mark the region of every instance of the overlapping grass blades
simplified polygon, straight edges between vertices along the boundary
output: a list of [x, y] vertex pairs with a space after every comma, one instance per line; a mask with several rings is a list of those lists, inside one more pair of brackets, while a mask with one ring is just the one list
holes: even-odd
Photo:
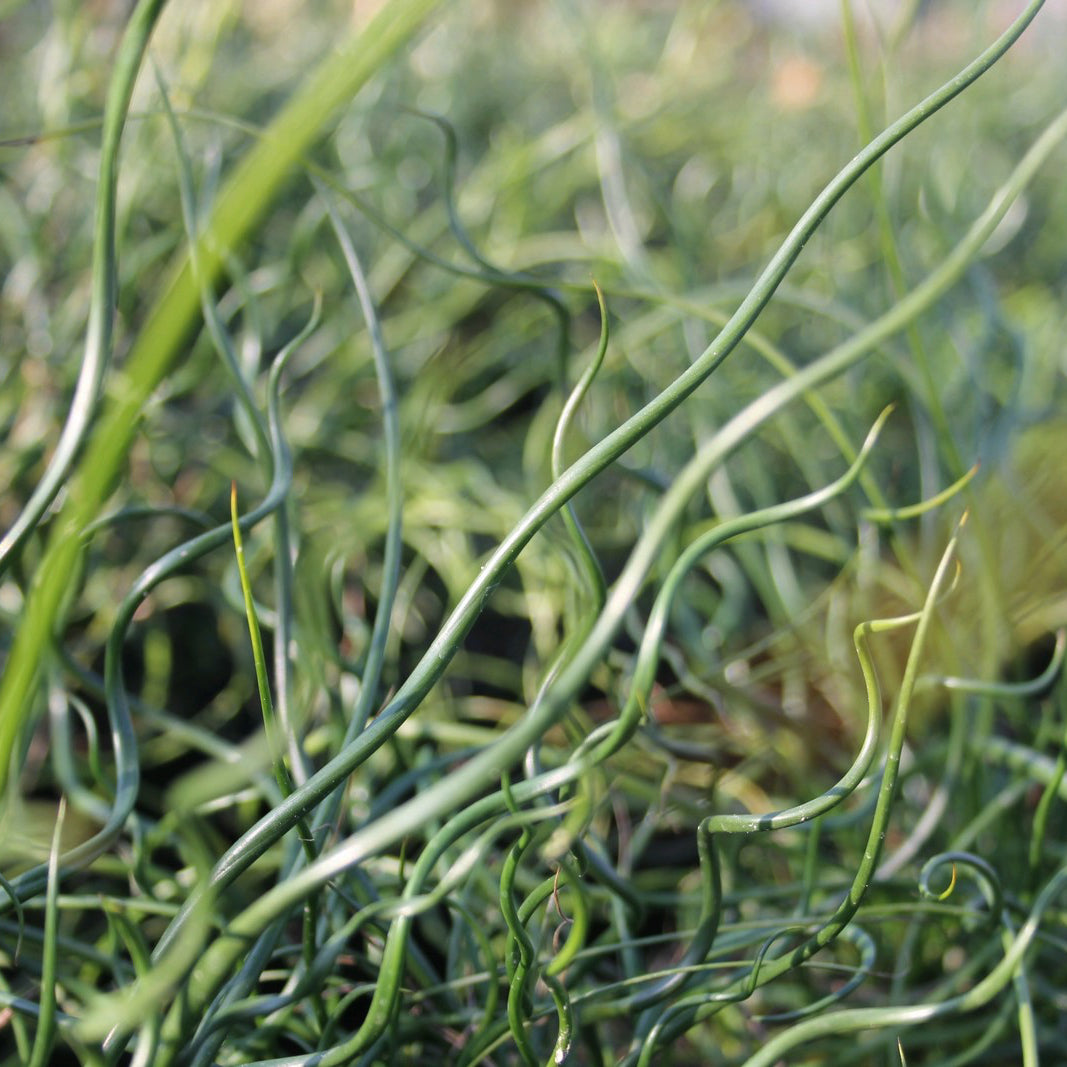
[[[1002, 1062], [1008, 1047], [1028, 1064], [1056, 1043], [1064, 844], [1054, 816], [1065, 790], [1064, 630], [1016, 663], [1000, 660], [1033, 601], [1005, 599], [986, 472], [959, 439], [924, 325], [986, 269], [983, 258], [1067, 137], [1067, 114], [1043, 114], [985, 199], [933, 234], [925, 269], [907, 269], [885, 178], [871, 180], [872, 248], [889, 264], [890, 301], [824, 300], [784, 282], [845, 195], [939, 110], [964, 93], [1012, 47], [1043, 5], [1030, 2], [992, 46], [874, 137], [848, 4], [844, 32], [864, 146], [780, 234], [765, 267], [708, 293], [676, 286], [626, 189], [623, 122], [615, 128], [609, 67], [596, 55], [590, 129], [553, 131], [541, 144], [586, 146], [572, 217], [587, 228], [589, 189], [626, 247], [571, 270], [563, 255], [533, 265], [502, 250], [530, 221], [477, 210], [480, 181], [503, 192], [526, 162], [488, 145], [484, 170], [466, 173], [456, 129], [409, 86], [449, 53], [439, 40], [397, 73], [386, 64], [438, 5], [430, 0], [392, 2], [306, 82], [267, 129], [187, 109], [157, 69], [158, 126], [172, 150], [183, 248], [100, 413], [93, 409], [108, 356], [118, 138], [158, 2], [139, 5], [105, 123], [90, 359], [59, 448], [9, 535], [6, 598], [21, 597], [0, 693], [0, 758], [20, 757], [27, 813], [62, 797], [47, 856], [26, 849], [0, 882], [0, 945], [15, 976], [0, 983], [20, 1062], [44, 1063], [60, 1045], [83, 1064], [177, 1067], [415, 1063], [769, 1063], [806, 1053], [853, 1062]], [[365, 161], [346, 126], [321, 156], [306, 158], [330, 114], [375, 72], [381, 99], [358, 123], [384, 172], [393, 142], [373, 126], [379, 107], [440, 167], [409, 199], [411, 222], [376, 206], [422, 172], [399, 166], [369, 194], [329, 154]], [[254, 144], [218, 192], [193, 131], [205, 119], [212, 133], [236, 128]], [[169, 498], [148, 476], [170, 434], [179, 456]], [[29, 715], [43, 679], [49, 681], [50, 761]], [[1016, 396], [992, 390], [973, 407], [1023, 418]], [[93, 436], [58, 508], [44, 518], [91, 423]], [[158, 386], [166, 390], [138, 438], [139, 417]], [[1055, 557], [1055, 522], [1031, 510]], [[286, 176], [302, 168], [311, 181], [281, 197]], [[130, 454], [117, 511], [103, 510]], [[1007, 812], [1027, 830], [998, 836]], [[1043, 600], [1039, 623], [1067, 621]], [[689, 352], [672, 363], [663, 332]], [[262, 249], [240, 250], [262, 224]]]
[[[114, 400], [102, 414], [77, 473], [68, 486], [69, 501], [54, 521], [46, 559], [38, 570], [39, 580], [27, 603], [20, 629], [0, 683], [0, 787], [5, 783], [17, 734], [34, 708], [42, 656], [63, 617], [64, 604], [79, 581], [83, 534], [111, 493], [131, 443], [144, 404], [175, 360], [194, 327], [200, 300], [187, 255], [176, 261], [162, 294], [140, 332], [112, 394]], [[440, 0], [402, 0], [384, 6], [378, 17], [335, 50], [275, 119], [230, 178], [199, 241], [204, 274], [209, 281], [217, 275], [227, 254], [240, 245], [331, 117], [409, 39]], [[122, 123], [151, 25], [164, 4], [147, 0], [140, 5], [117, 70], [103, 157], [102, 196], [111, 198]], [[114, 269], [110, 212], [101, 211], [97, 238], [99, 291], [95, 296], [88, 363], [106, 365]], [[85, 395], [74, 404], [70, 448], [64, 448], [41, 499], [28, 506], [28, 514], [37, 517], [58, 489], [85, 434], [101, 376], [96, 369], [86, 373]], [[20, 527], [15, 527], [11, 549], [27, 535]]]

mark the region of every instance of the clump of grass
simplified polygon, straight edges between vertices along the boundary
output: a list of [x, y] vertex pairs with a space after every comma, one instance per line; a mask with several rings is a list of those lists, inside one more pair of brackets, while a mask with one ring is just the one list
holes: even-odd
[[[144, 0], [124, 30], [105, 103], [64, 82], [9, 140], [18, 220], [2, 235], [15, 269], [0, 329], [21, 340], [6, 375], [75, 393], [71, 408], [19, 388], [3, 450], [15, 494], [0, 555], [6, 634], [0, 729], [8, 849], [0, 898], [8, 1063], [46, 1063], [56, 1049], [84, 1064], [686, 1063], [877, 1062], [1031, 1063], [1060, 1045], [1058, 914], [1065, 859], [1055, 811], [1064, 794], [1063, 527], [1047, 443], [1060, 440], [1059, 311], [1046, 243], [1064, 229], [1051, 160], [1067, 135], [1067, 116], [1012, 87], [1032, 85], [1034, 0], [947, 70], [904, 47], [974, 23], [971, 7], [904, 13], [879, 36], [844, 16], [816, 45], [788, 28], [760, 25], [745, 5], [684, 5], [662, 13], [527, 6], [388, 4], [274, 107], [262, 103], [282, 77], [262, 67], [266, 14], [227, 23]], [[68, 263], [43, 265], [40, 193], [92, 158], [102, 112], [95, 224], [73, 226]], [[37, 27], [26, 10], [15, 30], [75, 68], [86, 37], [77, 12]], [[86, 320], [88, 339], [79, 369], [55, 358]], [[32, 418], [47, 428], [48, 454], [26, 444]]]

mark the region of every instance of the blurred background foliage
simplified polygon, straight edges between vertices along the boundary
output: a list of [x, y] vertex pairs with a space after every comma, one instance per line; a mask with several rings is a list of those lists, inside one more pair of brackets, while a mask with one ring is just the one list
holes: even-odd
[[[597, 328], [588, 282], [599, 279], [617, 323], [608, 362], [580, 416], [580, 435], [595, 440], [660, 389], [698, 353], [814, 193], [861, 144], [837, 5], [814, 5], [802, 15], [774, 3], [472, 3], [453, 4], [407, 54], [345, 113], [314, 159], [378, 214], [358, 223], [403, 397], [407, 543], [428, 574], [408, 625], [428, 627], [547, 479], [547, 441], [558, 409], [561, 372], [573, 379]], [[1005, 493], [1053, 473], [1014, 467], [1015, 444], [1040, 422], [1039, 454], [1058, 443], [1062, 371], [1064, 186], [1048, 166], [1010, 213], [979, 265], [919, 326], [823, 392], [854, 438], [890, 398], [904, 403], [877, 458], [878, 480], [898, 504], [932, 494], [981, 459], [985, 484], [1006, 477]], [[124, 5], [100, 4], [16, 4], [0, 30], [5, 70], [5, 133], [46, 136], [3, 148], [3, 475], [8, 522], [38, 475], [71, 391], [86, 308], [98, 114]], [[384, 518], [373, 491], [379, 465], [379, 417], [368, 344], [308, 183], [300, 176], [245, 252], [222, 306], [240, 335], [245, 365], [263, 366], [305, 311], [298, 294], [322, 289], [330, 315], [294, 363], [285, 403], [298, 465], [306, 561], [319, 556], [316, 584], [341, 565], [333, 596], [336, 616], [349, 586], [356, 646]], [[946, 254], [1062, 98], [1067, 76], [1052, 59], [1064, 5], [1054, 3], [995, 71], [889, 155], [881, 182], [905, 286], [914, 284]], [[374, 5], [184, 4], [165, 13], [153, 47], [179, 112], [204, 206], [255, 125], [264, 121], [346, 21], [365, 19]], [[885, 309], [895, 298], [872, 185], [860, 183], [814, 237], [757, 330], [800, 366]], [[220, 368], [202, 336], [156, 398], [116, 503], [174, 503], [218, 515], [230, 477], [254, 476], [234, 434]], [[862, 86], [877, 127], [955, 70], [1009, 19], [1012, 4], [857, 4]], [[700, 440], [780, 375], [749, 349], [734, 356], [676, 419], [658, 429], [578, 503], [609, 571], [641, 525], [656, 479], [665, 484]], [[172, 150], [151, 79], [143, 78], [124, 150], [120, 203], [120, 353], [171, 253], [183, 242]], [[711, 507], [720, 511], [766, 504], [820, 482], [836, 454], [809, 413], [797, 408], [748, 448], [710, 487]], [[456, 277], [399, 242], [380, 219], [444, 261], [471, 266], [449, 229], [442, 188], [454, 180], [458, 213], [473, 243], [501, 270], [529, 270], [564, 290], [575, 318], [564, 372], [551, 308], [533, 295]], [[833, 568], [794, 555], [772, 580], [751, 584], [723, 636], [743, 644], [761, 618], [780, 625], [810, 604]], [[118, 528], [99, 538], [82, 599], [82, 627], [93, 632], [115, 580], [174, 537], [171, 519]], [[531, 545], [521, 572], [561, 593], [568, 580], [556, 549]], [[412, 108], [444, 116], [459, 145], [454, 175], [448, 176], [442, 131]], [[533, 594], [548, 614], [536, 627], [547, 655], [563, 597]], [[1056, 508], [1057, 485], [1034, 485], [1043, 508]], [[951, 440], [923, 391], [935, 383]], [[908, 340], [918, 339], [929, 370], [920, 371]], [[1019, 568], [1033, 562], [1029, 542], [1018, 542]], [[1047, 605], [1025, 636], [1048, 628]], [[836, 534], [846, 537], [850, 518], [838, 508]], [[926, 562], [940, 551], [927, 529]], [[175, 611], [192, 594], [171, 591]], [[523, 660], [521, 638], [506, 658]]]

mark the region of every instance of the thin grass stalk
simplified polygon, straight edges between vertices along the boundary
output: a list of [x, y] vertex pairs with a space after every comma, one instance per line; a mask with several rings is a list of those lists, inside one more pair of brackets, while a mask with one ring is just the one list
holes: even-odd
[[58, 910], [57, 904], [59, 884], [58, 870], [61, 846], [61, 837], [66, 811], [66, 799], [61, 797], [53, 834], [48, 863], [48, 883], [46, 893], [38, 1025], [27, 1067], [44, 1067], [50, 1060], [57, 1030], [57, 960]]
[[[0, 541], [0, 577], [6, 572], [18, 550], [38, 525], [64, 483], [89, 433], [110, 363], [116, 293], [117, 256], [116, 241], [116, 209], [120, 146], [134, 88], [150, 39], [166, 0], [140, 0], [130, 17], [116, 56], [104, 111], [94, 224], [90, 298], [85, 349], [72, 401], [57, 446], [41, 478], [19, 515]], [[4, 753], [3, 733], [0, 729], [0, 758]], [[0, 770], [0, 789], [5, 780]], [[0, 759], [6, 768], [7, 758]]]

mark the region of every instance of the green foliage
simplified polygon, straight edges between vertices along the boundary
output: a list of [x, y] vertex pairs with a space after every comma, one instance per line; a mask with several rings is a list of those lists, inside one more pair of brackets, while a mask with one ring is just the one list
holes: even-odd
[[1064, 833], [1067, 620], [1062, 396], [1063, 113], [1056, 12], [1033, 0], [1006, 23], [1001, 5], [901, 4], [892, 24], [842, 6], [838, 20], [776, 19], [773, 4], [600, 5], [401, 0], [379, 5], [211, 4], [141, 0], [124, 26], [109, 5], [13, 6], [0, 37], [9, 54], [0, 213], [4, 538], [0, 543], [2, 860], [3, 1066], [66, 1056], [95, 1065], [337, 1064], [1035, 1063], [1062, 1048]]

